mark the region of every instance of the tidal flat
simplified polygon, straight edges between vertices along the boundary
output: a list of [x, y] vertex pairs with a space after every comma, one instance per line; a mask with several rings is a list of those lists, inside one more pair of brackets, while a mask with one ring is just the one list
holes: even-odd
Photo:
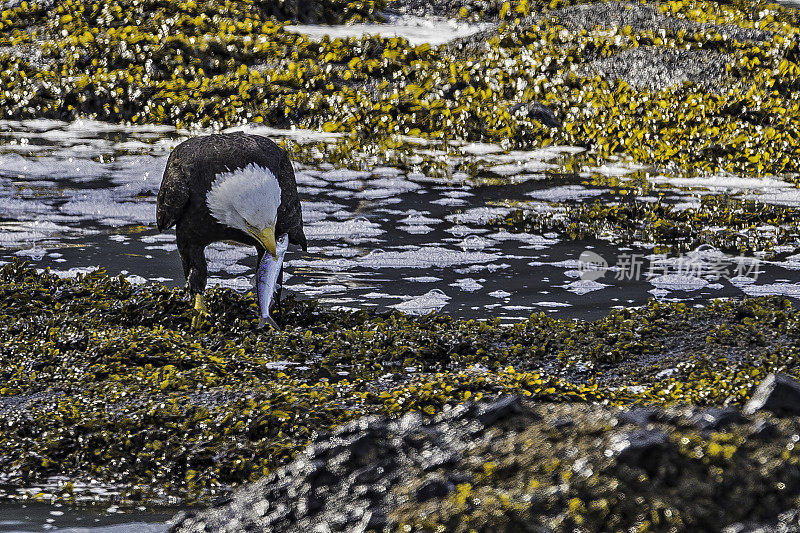
[[[719, 530], [736, 524], [797, 523], [798, 494], [795, 420], [784, 413], [737, 415], [770, 373], [797, 377], [800, 173], [800, 14], [795, 7], [768, 2], [379, 1], [266, 2], [201, 0], [9, 1], [0, 15], [0, 494], [17, 517], [21, 505], [49, 504], [44, 513], [83, 508], [131, 512], [128, 532], [174, 511], [241, 501], [240, 494], [302, 481], [303, 457], [336, 463], [340, 450], [324, 446], [330, 436], [358, 443], [395, 433], [425, 451], [436, 430], [458, 436], [465, 449], [433, 444], [436, 454], [456, 453], [459, 459], [419, 469], [341, 474], [343, 496], [393, 502], [375, 511], [302, 516], [337, 529], [469, 530]], [[173, 236], [154, 229], [155, 195], [169, 150], [189, 136], [237, 129], [275, 138], [293, 159], [310, 243], [308, 254], [290, 254], [281, 332], [256, 330], [253, 250], [224, 242], [209, 249], [211, 318], [194, 326]], [[483, 434], [467, 426], [499, 405], [508, 411]], [[544, 104], [561, 127], [541, 123]], [[172, 527], [194, 527], [185, 516]]]

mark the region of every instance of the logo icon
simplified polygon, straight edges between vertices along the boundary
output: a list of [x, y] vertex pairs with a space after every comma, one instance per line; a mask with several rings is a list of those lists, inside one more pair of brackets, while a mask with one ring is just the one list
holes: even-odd
[[603, 277], [608, 269], [608, 263], [603, 257], [596, 253], [588, 250], [584, 250], [579, 257], [577, 270], [579, 271], [581, 279], [587, 281], [593, 281]]

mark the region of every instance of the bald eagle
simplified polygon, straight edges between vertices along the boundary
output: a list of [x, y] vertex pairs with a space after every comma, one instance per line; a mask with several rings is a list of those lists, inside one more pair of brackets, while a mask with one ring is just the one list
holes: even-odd
[[303, 228], [301, 206], [291, 161], [285, 152], [265, 136], [238, 133], [201, 136], [184, 141], [173, 150], [168, 160], [158, 195], [156, 219], [159, 232], [176, 226], [177, 245], [188, 287], [198, 314], [209, 314], [203, 295], [207, 280], [207, 265], [204, 252], [206, 246], [217, 241], [230, 240], [256, 247], [259, 266], [265, 259], [276, 258], [276, 236], [288, 235], [289, 242], [307, 250], [307, 243]]

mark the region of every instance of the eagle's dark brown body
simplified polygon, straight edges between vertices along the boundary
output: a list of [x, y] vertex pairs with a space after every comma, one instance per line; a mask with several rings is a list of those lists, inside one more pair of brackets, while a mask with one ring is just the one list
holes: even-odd
[[168, 159], [157, 201], [157, 224], [160, 232], [176, 225], [177, 244], [190, 290], [193, 294], [201, 294], [205, 288], [207, 277], [207, 266], [204, 254], [205, 247], [211, 243], [224, 240], [231, 240], [257, 247], [259, 261], [266, 250], [262, 244], [245, 232], [222, 224], [212, 215], [206, 203], [207, 194], [219, 174], [239, 170], [252, 163], [268, 169], [274, 174], [281, 190], [281, 202], [278, 208], [275, 235], [289, 234], [289, 242], [306, 249], [306, 238], [304, 234], [301, 207], [292, 165], [286, 153], [272, 141], [263, 136], [238, 133], [201, 136], [187, 140], [176, 147]]

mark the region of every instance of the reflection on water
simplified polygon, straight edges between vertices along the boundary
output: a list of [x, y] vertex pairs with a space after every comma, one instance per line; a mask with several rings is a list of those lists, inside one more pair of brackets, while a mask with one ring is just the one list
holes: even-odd
[[[459, 159], [478, 162], [501, 179], [502, 184], [478, 184], [457, 171], [448, 183], [420, 172], [364, 164], [368, 170], [344, 170], [323, 162], [315, 166], [295, 165], [309, 240], [308, 254], [292, 251], [287, 256], [288, 290], [319, 299], [325, 304], [345, 308], [395, 308], [412, 314], [440, 310], [458, 317], [520, 319], [540, 310], [561, 317], [596, 318], [614, 307], [640, 305], [652, 296], [696, 302], [713, 297], [764, 294], [800, 295], [800, 287], [790, 281], [800, 262], [788, 249], [781, 260], [750, 265], [749, 279], [741, 269], [743, 260], [706, 249], [690, 254], [692, 270], [665, 264], [674, 259], [653, 255], [649, 246], [620, 247], [606, 240], [574, 241], [555, 233], [519, 234], [485, 227], [485, 221], [510, 211], [496, 202], [507, 200], [523, 202], [527, 208], [545, 212], [554, 209], [549, 202], [588, 202], [619, 199], [612, 190], [586, 185], [591, 176], [626, 176], [640, 169], [622, 163], [587, 169], [579, 175], [560, 173], [562, 167], [580, 148], [556, 147], [527, 152], [504, 153], [496, 146], [476, 143], [460, 147]], [[159, 282], [175, 286], [184, 284], [173, 233], [159, 234], [154, 227], [155, 199], [168, 152], [189, 134], [166, 127], [124, 127], [86, 121], [70, 123], [36, 120], [0, 123], [0, 261], [18, 255], [61, 275], [73, 275], [102, 265], [112, 274], [123, 273], [132, 283]], [[792, 203], [797, 191], [778, 179], [757, 180], [721, 175], [685, 182], [694, 189], [681, 188], [669, 175], [650, 178], [670, 192], [669, 201], [696, 206], [698, 195], [736, 188], [769, 201]], [[249, 291], [255, 264], [253, 249], [220, 242], [208, 248], [210, 283]], [[336, 135], [264, 129], [258, 131], [274, 138], [286, 137], [295, 142], [337, 142]], [[578, 259], [588, 250], [602, 258], [609, 268], [599, 276], [586, 276]], [[625, 270], [638, 261], [637, 272]]]
[[135, 518], [112, 507], [101, 509], [76, 509], [65, 506], [34, 503], [22, 504], [2, 503], [0, 507], [0, 533], [30, 533], [48, 531], [66, 533], [161, 533], [167, 530], [164, 522], [174, 514], [169, 510], [158, 512], [143, 509], [133, 510]]

